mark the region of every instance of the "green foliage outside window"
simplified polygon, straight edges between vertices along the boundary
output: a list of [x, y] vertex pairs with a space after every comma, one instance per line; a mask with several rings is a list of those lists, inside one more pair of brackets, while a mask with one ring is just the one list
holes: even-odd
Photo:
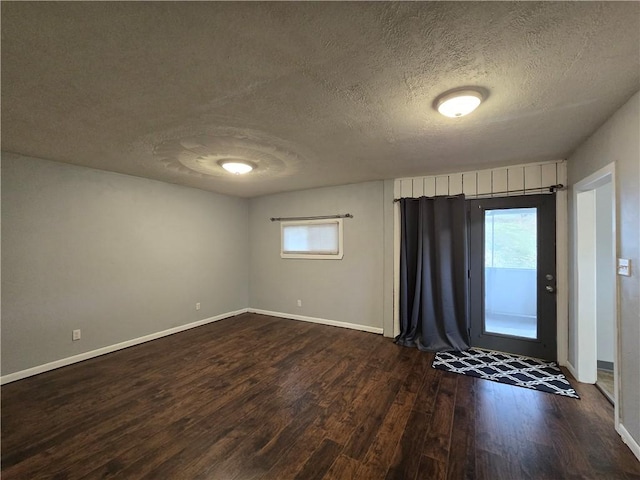
[[537, 221], [535, 208], [524, 208], [520, 209], [503, 209], [489, 210], [485, 212], [485, 267], [504, 268], [536, 269], [537, 263]]

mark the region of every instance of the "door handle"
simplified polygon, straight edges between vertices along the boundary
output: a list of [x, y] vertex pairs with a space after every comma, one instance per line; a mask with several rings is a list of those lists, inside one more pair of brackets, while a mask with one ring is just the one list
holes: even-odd
[[551, 293], [555, 292], [555, 288], [553, 286], [547, 285], [546, 284], [545, 288], [547, 292]]

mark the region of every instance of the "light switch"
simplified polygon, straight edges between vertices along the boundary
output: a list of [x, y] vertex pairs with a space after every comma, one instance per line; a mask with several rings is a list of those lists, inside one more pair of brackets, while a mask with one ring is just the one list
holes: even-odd
[[618, 258], [617, 261], [617, 273], [618, 275], [627, 276], [631, 276], [631, 261], [630, 259]]

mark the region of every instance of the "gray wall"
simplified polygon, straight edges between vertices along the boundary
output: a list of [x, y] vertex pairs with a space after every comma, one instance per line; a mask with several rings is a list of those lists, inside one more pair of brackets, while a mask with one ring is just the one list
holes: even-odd
[[[636, 94], [586, 141], [577, 150], [568, 160], [568, 178], [570, 187], [611, 162], [615, 162], [616, 174], [617, 238], [617, 256], [632, 259], [632, 277], [618, 277], [619, 293], [619, 313], [621, 327], [620, 336], [622, 344], [621, 351], [622, 359], [619, 368], [622, 386], [620, 402], [621, 422], [637, 442], [640, 442], [640, 242], [639, 234], [640, 230], [639, 204], [640, 187], [640, 92]], [[575, 234], [573, 230], [575, 214], [575, 207], [570, 202], [569, 215], [569, 240], [570, 250], [575, 244]], [[569, 342], [569, 360], [575, 365], [575, 343]], [[575, 330], [575, 315], [570, 315], [570, 332]], [[574, 269], [570, 268], [570, 281], [573, 282]], [[573, 304], [571, 295], [569, 301]]]
[[612, 213], [612, 185], [609, 183], [596, 189], [596, 223], [598, 227], [596, 233], [596, 243], [597, 247], [596, 256], [596, 289], [598, 293], [597, 300], [597, 360], [614, 363], [614, 325], [615, 277], [614, 248], [612, 236], [612, 226], [613, 222]]
[[[384, 205], [385, 191], [384, 182], [372, 182], [361, 184], [324, 188], [259, 197], [250, 199], [250, 249], [251, 253], [250, 296], [250, 307], [257, 309], [319, 318], [381, 328], [383, 324], [384, 237]], [[280, 223], [270, 221], [270, 217], [329, 215], [350, 212], [355, 218], [344, 220], [344, 259], [337, 260], [280, 259]], [[302, 307], [297, 307], [297, 299], [302, 300]]]
[[[248, 201], [145, 179], [3, 153], [2, 169], [2, 375], [7, 374], [206, 318], [248, 307]], [[71, 342], [72, 329], [82, 329], [82, 340]], [[201, 302], [201, 311], [195, 311], [195, 302]]]

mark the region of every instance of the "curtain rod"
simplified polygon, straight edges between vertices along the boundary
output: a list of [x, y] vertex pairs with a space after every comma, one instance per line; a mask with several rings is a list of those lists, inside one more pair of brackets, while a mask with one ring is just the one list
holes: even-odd
[[273, 222], [278, 221], [287, 221], [310, 220], [330, 219], [347, 218], [353, 218], [353, 215], [349, 213], [345, 214], [322, 216], [317, 216], [295, 217], [272, 217], [269, 219]]
[[[564, 184], [556, 184], [546, 187], [536, 187], [514, 190], [510, 190], [497, 192], [493, 192], [480, 194], [470, 195], [475, 197], [488, 195], [492, 195], [507, 194], [524, 192], [529, 191], [549, 189], [549, 193], [553, 193], [564, 188]], [[394, 202], [398, 202], [402, 199], [398, 198], [393, 200]], [[455, 196], [446, 195], [452, 198]]]

